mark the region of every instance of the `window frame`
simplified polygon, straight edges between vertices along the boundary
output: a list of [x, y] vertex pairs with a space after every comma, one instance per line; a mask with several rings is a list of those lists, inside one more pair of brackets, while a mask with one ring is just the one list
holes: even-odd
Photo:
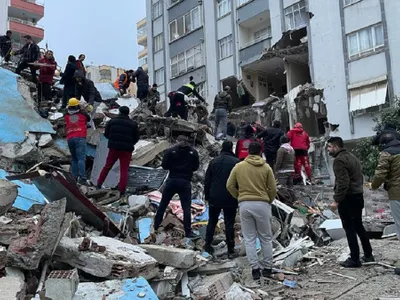
[[[217, 17], [220, 18], [221, 18], [231, 13], [231, 8], [232, 0], [217, 0]], [[227, 6], [228, 7], [226, 12], [221, 13], [221, 8], [222, 8], [225, 3]]]
[[[343, 0], [343, 7], [347, 7], [362, 1], [363, 0]], [[349, 3], [347, 3], [345, 2], [349, 1]]]
[[[383, 30], [383, 26], [382, 22], [377, 24], [363, 28], [354, 32], [347, 34], [348, 59], [353, 59], [361, 57], [375, 52], [385, 46], [384, 34]], [[360, 33], [365, 32], [363, 31], [368, 31], [368, 34], [371, 34], [371, 48], [362, 49], [361, 44], [360, 37]], [[357, 52], [351, 53], [353, 49], [350, 46], [350, 40], [354, 37], [356, 37], [357, 48]], [[382, 37], [380, 39], [382, 43], [377, 44], [377, 28], [381, 28], [380, 32], [382, 33]]]
[[[306, 4], [305, 0], [302, 0], [298, 2], [292, 5], [285, 8], [284, 8], [283, 12], [285, 23], [285, 30], [287, 31], [292, 30], [296, 30], [301, 28], [308, 24], [307, 19], [306, 19], [304, 23], [296, 25], [296, 20], [295, 16], [297, 11], [301, 17], [302, 13], [307, 14], [306, 8]], [[287, 20], [290, 15], [290, 25], [288, 24], [288, 20]], [[294, 26], [292, 28], [292, 21]], [[304, 10], [303, 12], [301, 11]]]
[[239, 7], [243, 6], [252, 1], [254, 0], [237, 0], [237, 7]]
[[[160, 0], [158, 1], [152, 5], [152, 20], [155, 20], [162, 16], [163, 12], [163, 5], [162, 0]], [[157, 10], [158, 14], [159, 15], [155, 15], [155, 9], [154, 9], [157, 5], [158, 11]]]
[[[218, 41], [219, 55], [219, 60], [222, 60], [231, 57], [233, 54], [233, 38], [232, 34], [229, 35], [223, 38]], [[225, 46], [225, 54], [224, 51], [223, 46]]]
[[[183, 75], [200, 67], [204, 65], [203, 54], [203, 49], [202, 44], [198, 44], [170, 58], [171, 72], [171, 78], [175, 78]], [[188, 63], [189, 59], [193, 61], [193, 66], [188, 67]], [[191, 53], [189, 52], [193, 50], [193, 55], [187, 55]], [[173, 72], [174, 67], [176, 70], [176, 72]], [[182, 69], [181, 67], [184, 63], [184, 67]]]
[[[162, 33], [157, 35], [153, 38], [154, 48], [154, 53], [156, 53], [163, 50], [164, 48], [164, 34]], [[158, 43], [160, 44], [159, 47], [156, 47]]]
[[197, 83], [196, 90], [203, 98], [207, 98], [207, 81], [204, 81], [202, 82], [198, 84]]
[[[140, 65], [141, 67], [148, 64], [148, 56], [146, 55], [144, 56], [138, 60], [139, 67]], [[144, 61], [145, 63], [143, 64], [140, 62]]]
[[[161, 86], [165, 84], [165, 75], [164, 73], [165, 71], [163, 66], [162, 68], [155, 70], [154, 76], [155, 80], [155, 83], [159, 86]], [[157, 77], [157, 74], [161, 74], [161, 80], [159, 81]]]
[[[201, 5], [198, 5], [183, 15], [173, 20], [168, 24], [169, 36], [169, 42], [171, 43], [189, 34], [194, 31], [203, 26], [202, 22], [203, 22], [201, 14]], [[183, 26], [182, 34], [179, 34], [179, 28], [178, 24], [182, 21], [182, 28]], [[186, 24], [188, 22], [187, 17], [190, 21], [190, 24], [188, 28]], [[172, 24], [174, 26], [174, 30], [170, 29]], [[196, 16], [198, 16], [198, 21], [194, 20]], [[194, 14], [197, 12], [197, 15]]]

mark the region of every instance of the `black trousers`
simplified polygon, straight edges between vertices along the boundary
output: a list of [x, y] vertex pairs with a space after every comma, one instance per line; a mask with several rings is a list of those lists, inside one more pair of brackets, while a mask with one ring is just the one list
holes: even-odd
[[11, 47], [10, 49], [6, 49], [6, 48], [4, 49], [0, 49], [1, 55], [1, 57], [3, 57], [5, 62], [7, 63], [9, 62], [11, 57], [10, 53], [11, 51]]
[[16, 74], [18, 74], [19, 75], [22, 71], [23, 70], [29, 67], [31, 74], [31, 76], [32, 82], [36, 83], [37, 81], [36, 69], [28, 64], [29, 62], [25, 60], [22, 60], [19, 64], [16, 70]]
[[364, 201], [363, 194], [354, 194], [352, 195], [348, 195], [338, 206], [338, 210], [342, 223], [344, 229], [346, 233], [347, 239], [351, 254], [351, 259], [354, 261], [358, 261], [360, 258], [360, 251], [358, 243], [357, 236], [360, 238], [365, 257], [372, 255], [372, 248], [366, 231], [363, 225], [362, 220], [362, 210], [364, 207]]
[[137, 98], [142, 101], [143, 100], [147, 97], [148, 93], [148, 89], [149, 89], [148, 85], [139, 85], [137, 88]]
[[189, 237], [191, 233], [191, 184], [189, 180], [172, 178], [167, 179], [162, 195], [162, 198], [156, 214], [154, 220], [154, 229], [157, 230], [162, 222], [166, 210], [172, 198], [175, 194], [179, 195], [180, 200], [183, 211], [184, 217], [184, 225], [185, 233], [186, 237]]
[[[75, 85], [65, 85], [63, 91], [62, 108], [66, 108], [66, 107], [68, 103], [69, 99], [75, 96]], [[78, 100], [80, 100], [79, 98]]]
[[267, 164], [274, 170], [275, 162], [276, 164], [277, 153], [267, 152], [263, 153], [265, 154]]
[[209, 205], [209, 219], [206, 231], [206, 245], [211, 245], [214, 235], [216, 226], [218, 222], [218, 218], [222, 210], [223, 211], [225, 227], [226, 242], [228, 247], [228, 252], [230, 253], [234, 252], [235, 243], [234, 236], [234, 227], [237, 210], [237, 206], [231, 207], [227, 207], [215, 206]]
[[51, 100], [52, 98], [51, 89], [51, 85], [47, 83], [38, 83], [37, 87], [38, 95], [38, 101], [39, 107], [42, 100]]

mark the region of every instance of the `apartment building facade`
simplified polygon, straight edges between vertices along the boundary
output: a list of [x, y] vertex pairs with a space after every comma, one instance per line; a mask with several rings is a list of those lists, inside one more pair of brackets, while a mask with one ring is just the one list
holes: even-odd
[[143, 68], [146, 72], [148, 70], [147, 57], [148, 59], [147, 46], [147, 42], [148, 38], [147, 33], [147, 22], [146, 18], [143, 18], [143, 19], [137, 22], [137, 42], [139, 46], [141, 46], [138, 53], [138, 58], [139, 66]]
[[0, 0], [0, 34], [4, 35], [7, 30], [11, 30], [13, 33], [12, 40], [14, 48], [18, 49], [22, 47], [24, 43], [23, 36], [30, 35], [37, 44], [43, 40], [44, 36], [44, 30], [41, 26], [37, 24], [44, 16], [44, 0]]
[[242, 81], [253, 98], [250, 102], [263, 100], [273, 93], [281, 97], [287, 94], [299, 85], [311, 83], [318, 89], [323, 90], [324, 115], [317, 113], [310, 127], [321, 127], [322, 122], [327, 121], [335, 126], [335, 133], [347, 141], [373, 135], [374, 118], [383, 107], [391, 104], [394, 95], [400, 95], [400, 69], [395, 67], [400, 58], [400, 34], [396, 30], [396, 12], [400, 11], [400, 1], [380, 0], [217, 0], [210, 1], [185, 0], [147, 0], [147, 34], [149, 75], [152, 81], [157, 82], [164, 94], [187, 82], [190, 75], [194, 77], [207, 101], [212, 104], [215, 95], [224, 85], [230, 85], [234, 90], [234, 107], [250, 104], [246, 95], [236, 93], [236, 85]]

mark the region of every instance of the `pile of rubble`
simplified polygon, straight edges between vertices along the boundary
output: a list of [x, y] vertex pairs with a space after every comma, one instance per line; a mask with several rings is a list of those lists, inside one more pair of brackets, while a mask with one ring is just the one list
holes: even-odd
[[[275, 269], [271, 277], [254, 282], [251, 277], [251, 269], [246, 259], [239, 218], [235, 225], [235, 242], [241, 256], [233, 261], [227, 258], [223, 218], [219, 222], [213, 246], [215, 250], [213, 257], [203, 251], [206, 225], [208, 220], [208, 207], [203, 201], [203, 183], [208, 163], [220, 151], [220, 145], [198, 123], [152, 115], [137, 99], [120, 99], [108, 100], [98, 108], [88, 139], [88, 171], [91, 182], [96, 182], [107, 155], [107, 142], [102, 133], [107, 120], [115, 116], [118, 105], [128, 105], [131, 110], [131, 117], [138, 122], [142, 137], [133, 154], [128, 183], [128, 197], [121, 198], [118, 191], [114, 189], [118, 182], [119, 166], [115, 165], [103, 185], [108, 189], [98, 190], [89, 186], [79, 186], [69, 173], [69, 153], [63, 130], [63, 118], [55, 111], [50, 111], [48, 120], [39, 116], [32, 93], [26, 82], [20, 81], [17, 88], [17, 79], [12, 74], [4, 73], [8, 86], [1, 85], [0, 101], [10, 98], [17, 101], [23, 116], [15, 109], [15, 115], [5, 113], [7, 122], [3, 122], [0, 138], [0, 149], [8, 149], [12, 146], [15, 151], [0, 151], [0, 228], [0, 289], [3, 293], [0, 299], [82, 299], [159, 299], [324, 299], [322, 290], [336, 290], [339, 299], [347, 293], [353, 293], [353, 289], [365, 284], [377, 276], [383, 276], [390, 283], [393, 267], [400, 265], [399, 246], [388, 240], [375, 241], [387, 246], [375, 249], [382, 263], [368, 267], [368, 275], [350, 274], [337, 268], [337, 259], [348, 253], [343, 241], [344, 233], [337, 215], [328, 209], [332, 187], [320, 186], [308, 186], [291, 190], [283, 186], [278, 187], [278, 196], [272, 205], [273, 216], [272, 220]], [[162, 233], [155, 234], [152, 229], [153, 217], [161, 199], [161, 192], [168, 173], [160, 167], [163, 153], [180, 134], [187, 135], [199, 153], [201, 166], [193, 176], [192, 227], [198, 237], [189, 244], [184, 242], [183, 216], [179, 198], [172, 199], [162, 226]], [[367, 220], [380, 220], [379, 231], [392, 221], [386, 217], [387, 206], [369, 206]], [[397, 290], [386, 288], [385, 295], [400, 296]], [[376, 193], [365, 198], [379, 198]], [[384, 237], [391, 237], [390, 231]]]

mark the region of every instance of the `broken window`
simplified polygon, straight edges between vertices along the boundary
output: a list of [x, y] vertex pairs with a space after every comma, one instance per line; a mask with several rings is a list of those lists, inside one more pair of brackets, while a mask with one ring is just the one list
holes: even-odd
[[357, 57], [369, 52], [373, 52], [380, 48], [384, 46], [383, 27], [381, 23], [377, 25], [362, 29], [356, 32], [349, 34], [347, 38], [348, 40], [348, 44], [349, 58]]
[[154, 52], [157, 52], [163, 49], [163, 34], [160, 34], [154, 37]]
[[160, 86], [160, 85], [164, 84], [164, 68], [162, 68], [155, 71], [155, 83]]
[[224, 59], [232, 55], [233, 55], [232, 39], [232, 35], [230, 35], [220, 40], [219, 41], [219, 54], [220, 60]]
[[293, 30], [298, 29], [305, 26], [307, 24], [308, 16], [307, 12], [306, 11], [305, 1], [303, 0], [291, 6], [287, 7], [284, 11], [286, 23], [286, 30]]
[[162, 1], [159, 1], [154, 4], [153, 3], [152, 10], [152, 14], [153, 20], [156, 19], [162, 15]]
[[218, 18], [219, 18], [231, 12], [231, 0], [218, 0], [217, 2], [218, 10]]

